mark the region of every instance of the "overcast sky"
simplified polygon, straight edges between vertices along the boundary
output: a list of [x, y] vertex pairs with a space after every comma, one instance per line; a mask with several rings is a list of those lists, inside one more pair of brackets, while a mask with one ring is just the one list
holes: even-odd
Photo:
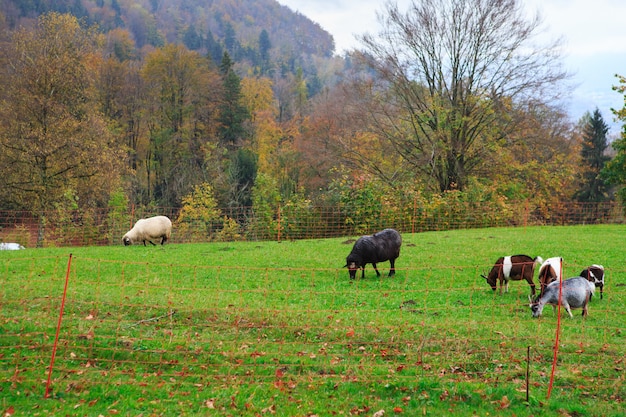
[[[626, 76], [626, 26], [623, 21], [626, 14], [626, 0], [521, 0], [529, 14], [539, 12], [543, 18], [546, 40], [562, 37], [565, 49], [564, 62], [566, 69], [574, 74], [573, 82], [579, 86], [572, 92], [569, 109], [572, 120], [578, 120], [585, 111], [593, 111], [597, 106], [602, 113], [604, 120], [612, 126], [611, 134], [619, 134], [619, 127], [613, 123], [613, 115], [609, 108], [620, 108], [624, 106], [623, 96], [613, 91], [611, 87], [617, 84], [616, 72]], [[385, 0], [278, 0], [278, 2], [308, 17], [334, 36], [337, 53], [359, 46], [359, 42], [355, 39], [355, 35], [368, 32], [375, 34], [378, 30], [378, 21], [375, 14], [383, 11]], [[411, 0], [396, 0], [401, 10], [407, 10]]]

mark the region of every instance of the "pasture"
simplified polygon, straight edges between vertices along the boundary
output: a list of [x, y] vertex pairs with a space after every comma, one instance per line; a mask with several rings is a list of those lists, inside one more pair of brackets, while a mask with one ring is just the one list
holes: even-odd
[[[0, 411], [5, 415], [167, 415], [282, 415], [287, 416], [388, 415], [621, 416], [625, 411], [626, 306], [624, 252], [625, 225], [598, 225], [557, 227], [497, 228], [404, 234], [395, 277], [387, 278], [389, 262], [379, 263], [380, 279], [369, 264], [364, 279], [349, 280], [344, 264], [355, 237], [277, 242], [234, 242], [168, 245], [155, 247], [127, 246], [32, 249], [0, 252]], [[585, 320], [576, 309], [572, 320], [562, 310], [556, 370], [551, 395], [547, 397], [554, 356], [557, 316], [548, 306], [540, 319], [533, 319], [528, 304], [529, 285], [523, 281], [511, 281], [509, 294], [493, 293], [480, 274], [486, 274], [500, 255], [563, 256], [565, 277], [573, 276], [593, 262], [606, 266], [604, 300], [594, 296]], [[44, 397], [70, 251], [72, 258], [67, 296], [51, 380], [51, 397]]]

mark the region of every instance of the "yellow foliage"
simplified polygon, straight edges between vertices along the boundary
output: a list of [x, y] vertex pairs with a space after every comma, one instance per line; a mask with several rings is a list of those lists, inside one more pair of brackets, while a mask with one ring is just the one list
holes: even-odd
[[177, 219], [177, 223], [192, 222], [199, 222], [208, 223], [219, 218], [219, 211], [217, 208], [217, 202], [215, 198], [212, 186], [207, 183], [203, 183], [194, 187], [194, 191], [190, 194], [184, 197], [182, 201], [182, 208]]
[[259, 114], [255, 123], [256, 131], [254, 145], [254, 150], [258, 157], [258, 172], [267, 173], [271, 173], [276, 164], [273, 163], [273, 159], [278, 151], [281, 138], [284, 136], [282, 129], [275, 121], [271, 114], [264, 112]]
[[274, 98], [272, 88], [272, 80], [265, 78], [252, 78], [248, 77], [241, 80], [241, 99], [244, 105], [252, 116], [252, 122], [256, 121], [257, 115], [263, 113], [263, 114], [268, 113], [274, 118], [277, 114], [277, 110], [274, 104]]
[[189, 194], [182, 199], [182, 208], [175, 222], [177, 227], [177, 235], [184, 240], [195, 241], [208, 239], [213, 231], [213, 224], [219, 220], [220, 215], [212, 186], [207, 183], [203, 183], [196, 186], [191, 194]]
[[233, 219], [226, 216], [224, 216], [223, 221], [223, 228], [219, 231], [216, 234], [215, 240], [224, 242], [233, 241], [238, 241], [243, 240], [239, 224]]

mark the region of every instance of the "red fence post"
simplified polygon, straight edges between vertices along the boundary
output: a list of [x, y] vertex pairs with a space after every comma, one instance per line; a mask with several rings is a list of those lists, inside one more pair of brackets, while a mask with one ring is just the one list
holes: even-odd
[[562, 301], [563, 269], [563, 264], [561, 261], [560, 272], [561, 279], [559, 282], [559, 291], [557, 311], [557, 324], [555, 340], [553, 361], [552, 366], [547, 396], [548, 401], [550, 398], [553, 385], [557, 362], [559, 345], [559, 339], [561, 323], [561, 309]]
[[55, 359], [61, 325], [66, 297], [69, 279], [72, 258], [72, 254], [69, 255], [66, 276], [63, 294], [61, 301], [61, 305], [60, 309], [58, 322], [53, 347], [50, 365], [49, 364], [48, 376], [44, 398], [49, 398], [49, 392], [53, 367]]

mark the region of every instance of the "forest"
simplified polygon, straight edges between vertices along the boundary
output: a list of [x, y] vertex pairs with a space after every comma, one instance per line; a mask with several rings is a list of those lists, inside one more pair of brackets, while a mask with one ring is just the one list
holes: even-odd
[[[593, 108], [579, 120], [570, 120], [559, 98], [568, 87], [569, 76], [558, 60], [558, 44], [534, 45], [530, 41], [542, 22], [525, 18], [521, 1], [445, 0], [439, 8], [429, 1], [415, 0], [409, 12], [386, 3], [381, 33], [361, 35], [362, 48], [337, 56], [332, 36], [307, 18], [274, 1], [190, 0], [126, 0], [4, 1], [0, 7], [0, 211], [24, 210], [39, 218], [42, 226], [50, 212], [107, 210], [113, 207], [168, 207], [184, 218], [223, 219], [228, 208], [248, 207], [257, 212], [276, 213], [276, 207], [293, 205], [339, 207], [348, 212], [368, 211], [375, 206], [444, 206], [449, 202], [484, 203], [500, 209], [523, 201], [540, 211], [564, 201], [590, 202], [623, 201], [622, 185], [626, 180], [626, 140], [623, 135], [610, 142], [605, 116]], [[615, 93], [625, 95], [626, 80], [617, 74]], [[626, 109], [616, 109], [613, 117], [626, 121]]]

